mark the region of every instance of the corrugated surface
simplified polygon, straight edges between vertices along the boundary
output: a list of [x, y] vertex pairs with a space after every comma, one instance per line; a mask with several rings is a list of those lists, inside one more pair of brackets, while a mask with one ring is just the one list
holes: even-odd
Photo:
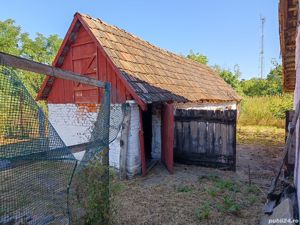
[[123, 75], [133, 87], [140, 97], [145, 102], [168, 101], [172, 100], [181, 102], [184, 101], [230, 101], [234, 100], [238, 101], [241, 99], [231, 87], [210, 68], [152, 45], [129, 33], [114, 26], [109, 25], [98, 19], [94, 19], [86, 15], [79, 14], [115, 65], [120, 69]]

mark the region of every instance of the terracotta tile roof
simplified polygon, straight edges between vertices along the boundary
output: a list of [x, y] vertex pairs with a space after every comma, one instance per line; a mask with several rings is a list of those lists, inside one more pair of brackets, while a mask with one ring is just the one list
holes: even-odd
[[207, 66], [195, 62], [155, 46], [125, 31], [102, 21], [83, 14], [79, 14], [110, 58], [123, 75], [132, 86], [140, 98], [147, 103], [161, 101], [191, 102], [212, 101], [216, 102], [225, 101], [241, 101], [240, 96], [213, 70]]

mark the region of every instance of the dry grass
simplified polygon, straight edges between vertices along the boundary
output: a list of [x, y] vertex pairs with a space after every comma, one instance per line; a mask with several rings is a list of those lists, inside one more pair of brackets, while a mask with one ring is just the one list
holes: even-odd
[[124, 188], [115, 198], [113, 218], [114, 218], [113, 224], [167, 224], [171, 225], [192, 224], [258, 224], [262, 205], [264, 204], [264, 192], [256, 185], [247, 186], [243, 181], [236, 179], [233, 172], [227, 172], [192, 166], [176, 165], [174, 175], [169, 175], [163, 166], [160, 165], [155, 167], [147, 177], [143, 178], [139, 177], [134, 180], [121, 182]]
[[254, 225], [258, 224], [262, 215], [262, 209], [266, 200], [266, 194], [282, 151], [282, 139], [284, 133], [282, 129], [266, 127], [248, 127], [239, 127], [238, 145], [237, 148], [237, 171], [233, 172], [194, 166], [189, 166], [176, 164], [174, 170], [174, 174], [170, 175], [162, 165], [155, 166], [146, 177], [138, 177], [132, 180], [120, 181], [114, 180], [113, 186], [116, 191], [112, 191], [112, 224], [117, 225], [124, 224], [140, 225], [144, 224], [153, 225], [196, 225], [201, 224], [205, 225], [226, 224], [236, 225], [245, 224]]
[[266, 126], [238, 126], [237, 131], [237, 142], [240, 144], [254, 144], [270, 146], [282, 146], [284, 145], [285, 135], [285, 130], [281, 128]]
[[284, 95], [282, 96], [273, 96], [251, 97], [245, 97], [242, 101], [240, 107], [240, 115], [238, 121], [239, 125], [242, 126], [254, 125], [257, 126], [272, 126], [280, 128], [284, 128], [285, 122], [284, 117], [285, 119], [285, 111], [292, 109], [293, 105], [293, 99], [292, 95]]

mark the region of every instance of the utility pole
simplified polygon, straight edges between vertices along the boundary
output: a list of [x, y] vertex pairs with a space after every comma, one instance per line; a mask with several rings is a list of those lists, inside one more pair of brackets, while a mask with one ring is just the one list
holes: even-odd
[[264, 77], [264, 27], [266, 19], [261, 15], [260, 14], [261, 28], [261, 41], [260, 58], [260, 78], [263, 79]]

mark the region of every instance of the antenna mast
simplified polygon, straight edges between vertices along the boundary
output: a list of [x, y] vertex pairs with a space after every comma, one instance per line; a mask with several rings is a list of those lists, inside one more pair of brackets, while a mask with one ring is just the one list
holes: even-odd
[[261, 15], [260, 14], [261, 26], [261, 42], [260, 59], [260, 78], [263, 79], [264, 77], [264, 27], [266, 19]]

